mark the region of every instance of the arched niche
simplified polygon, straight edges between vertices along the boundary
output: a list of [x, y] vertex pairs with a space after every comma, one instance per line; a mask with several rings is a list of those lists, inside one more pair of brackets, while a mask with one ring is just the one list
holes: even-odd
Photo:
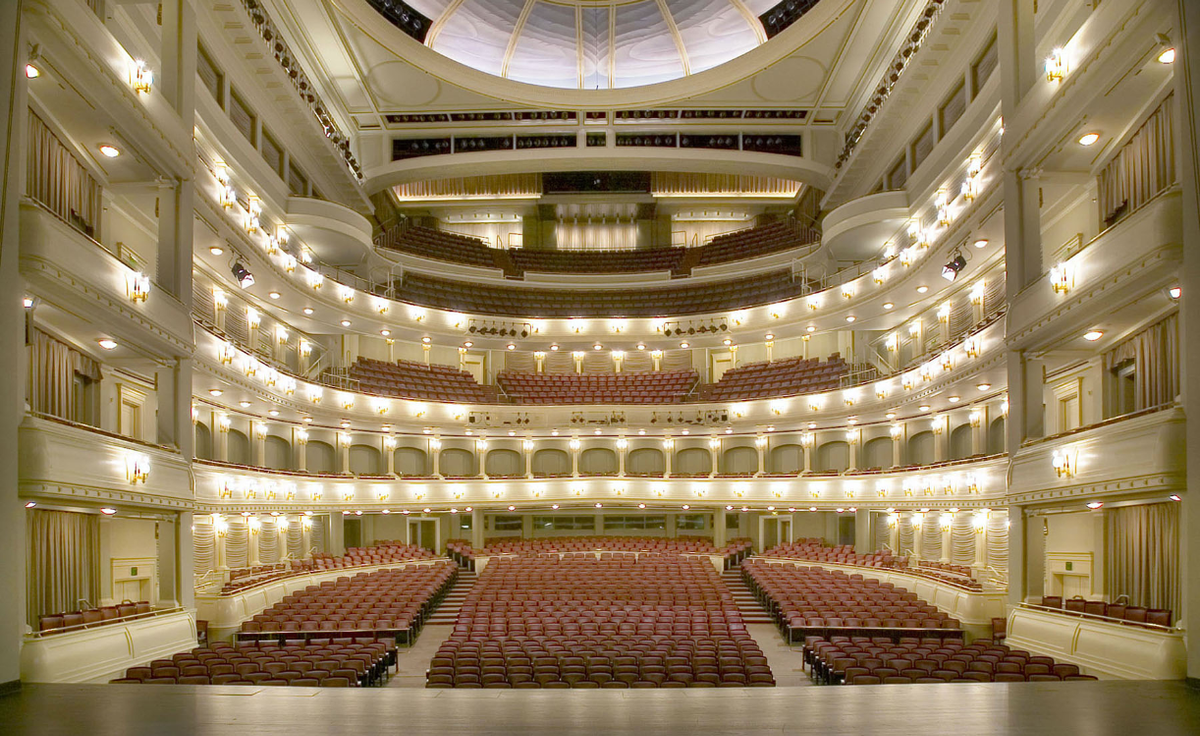
[[211, 432], [207, 426], [201, 423], [194, 424], [194, 458], [208, 460], [213, 459], [213, 449], [212, 436]]
[[675, 454], [672, 465], [672, 474], [690, 474], [711, 473], [713, 469], [713, 462], [711, 453], [707, 449], [698, 447], [689, 447], [678, 450]]
[[1005, 452], [1006, 440], [1006, 432], [1005, 417], [1001, 416], [992, 421], [989, 427], [988, 432], [987, 450], [988, 454], [1000, 454]]
[[231, 429], [227, 431], [226, 450], [227, 448], [226, 460], [231, 463], [242, 465], [250, 465], [252, 461], [250, 442], [246, 435], [235, 429]]
[[893, 464], [893, 440], [889, 437], [878, 437], [867, 441], [863, 446], [863, 457], [860, 466], [865, 469], [877, 469], [890, 468]]
[[331, 473], [336, 472], [336, 454], [332, 445], [322, 441], [309, 439], [305, 449], [306, 471], [310, 473]]
[[266, 435], [264, 442], [264, 466], [271, 469], [280, 470], [292, 470], [292, 453], [291, 446], [287, 440], [281, 437], [273, 435]]
[[600, 447], [592, 447], [581, 451], [579, 459], [579, 470], [582, 475], [609, 474], [618, 472], [618, 459], [616, 453], [612, 449]]
[[908, 438], [906, 463], [910, 465], [929, 465], [935, 462], [935, 438], [932, 431], [926, 430], [912, 435]]
[[413, 447], [397, 447], [393, 453], [395, 474], [403, 476], [425, 476], [430, 473], [428, 456], [424, 450]]
[[490, 476], [515, 476], [524, 474], [523, 459], [521, 454], [513, 450], [505, 448], [499, 448], [488, 451], [485, 461], [485, 473]]
[[741, 474], [750, 473], [755, 473], [759, 470], [758, 465], [758, 455], [757, 448], [745, 446], [730, 447], [724, 452], [721, 463], [720, 472]]
[[972, 428], [968, 423], [957, 427], [952, 432], [950, 438], [950, 459], [956, 460], [970, 457], [973, 453], [973, 441]]
[[770, 473], [799, 473], [803, 468], [803, 447], [797, 444], [776, 445], [771, 451], [768, 457], [768, 467]]
[[352, 473], [359, 475], [378, 475], [382, 473], [382, 458], [380, 450], [372, 445], [354, 444], [349, 448], [349, 468]]
[[835, 440], [820, 445], [817, 450], [815, 471], [820, 472], [843, 472], [849, 468], [849, 446], [847, 442], [840, 440]]
[[544, 448], [536, 451], [532, 459], [532, 469], [535, 474], [561, 476], [571, 474], [571, 457], [566, 451], [555, 448]]
[[631, 451], [627, 457], [626, 468], [627, 473], [645, 474], [654, 475], [663, 473], [665, 469], [665, 464], [663, 452], [656, 448], [638, 448]]
[[439, 460], [439, 471], [442, 476], [473, 476], [478, 474], [475, 454], [467, 450], [459, 448], [445, 448], [440, 451]]

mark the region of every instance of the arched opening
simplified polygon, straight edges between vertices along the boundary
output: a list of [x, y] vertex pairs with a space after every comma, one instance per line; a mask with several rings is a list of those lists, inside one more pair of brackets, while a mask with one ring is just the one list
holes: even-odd
[[696, 447], [689, 447], [677, 451], [674, 457], [672, 468], [672, 474], [707, 474], [712, 472], [712, 455], [707, 449]]
[[349, 448], [349, 467], [351, 472], [357, 475], [379, 475], [382, 471], [382, 459], [380, 451], [372, 445], [355, 444]]
[[665, 463], [662, 451], [654, 448], [639, 448], [630, 452], [627, 458], [626, 472], [629, 474], [660, 475], [664, 474]]
[[519, 476], [524, 474], [523, 459], [520, 453], [510, 449], [493, 449], [487, 453], [485, 461], [485, 473], [490, 476]]
[[785, 473], [792, 474], [801, 472], [803, 468], [803, 448], [797, 444], [778, 445], [772, 449], [768, 458], [768, 464], [769, 472], [776, 473]]
[[843, 472], [849, 468], [849, 446], [847, 442], [838, 440], [825, 443], [818, 448], [815, 468], [816, 472]]
[[267, 435], [264, 442], [264, 467], [279, 470], [290, 470], [292, 466], [292, 456], [291, 447], [286, 439], [272, 435]]
[[336, 472], [335, 464], [336, 456], [334, 449], [330, 444], [317, 440], [309, 439], [305, 449], [306, 471], [310, 473], [331, 473]]
[[545, 448], [536, 451], [533, 457], [532, 466], [534, 474], [540, 476], [569, 476], [571, 472], [571, 462], [569, 454], [561, 449], [551, 448]]
[[927, 430], [915, 434], [909, 437], [907, 451], [907, 465], [929, 465], [935, 462], [935, 439], [932, 431]]
[[988, 454], [1000, 454], [1005, 452], [1006, 442], [1006, 433], [1005, 418], [1002, 416], [991, 422], [988, 432], [987, 450]]
[[426, 476], [430, 473], [428, 456], [422, 449], [411, 447], [397, 447], [393, 452], [395, 474], [402, 476]]
[[441, 475], [451, 477], [465, 477], [477, 475], [475, 454], [467, 450], [459, 448], [448, 448], [441, 450], [439, 458], [439, 470]]
[[863, 446], [863, 458], [860, 464], [863, 469], [880, 469], [892, 467], [893, 461], [893, 440], [889, 437], [878, 437], [867, 441]]
[[756, 448], [744, 446], [730, 448], [723, 454], [720, 471], [728, 474], [752, 474], [758, 472], [758, 453]]
[[227, 451], [226, 460], [231, 463], [242, 465], [250, 465], [252, 461], [250, 443], [246, 435], [237, 430], [231, 429], [227, 432]]
[[588, 448], [581, 452], [579, 460], [579, 470], [582, 475], [614, 474], [618, 472], [618, 459], [616, 454], [613, 450], [606, 448]]
[[972, 429], [969, 424], [964, 424], [954, 429], [951, 434], [950, 443], [950, 459], [961, 459], [970, 457], [973, 453], [973, 440]]
[[212, 435], [209, 429], [206, 425], [197, 422], [194, 426], [194, 456], [198, 459], [209, 460], [213, 459]]

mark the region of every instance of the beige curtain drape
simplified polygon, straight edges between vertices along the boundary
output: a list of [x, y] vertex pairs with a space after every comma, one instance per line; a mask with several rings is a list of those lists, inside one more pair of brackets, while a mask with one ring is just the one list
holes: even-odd
[[901, 556], [908, 555], [910, 551], [914, 549], [915, 539], [914, 529], [911, 523], [911, 515], [905, 514], [899, 518], [898, 525], [898, 541], [899, 549], [895, 551], [897, 555]]
[[90, 236], [95, 235], [101, 210], [101, 187], [61, 141], [36, 114], [29, 111], [28, 124], [26, 193]]
[[195, 574], [202, 575], [216, 568], [217, 558], [215, 526], [209, 521], [203, 521], [196, 519], [194, 526], [193, 535], [194, 553], [193, 560]]
[[277, 522], [271, 520], [267, 520], [262, 523], [258, 536], [259, 564], [274, 564], [280, 560], [280, 543]]
[[951, 528], [951, 542], [950, 563], [960, 565], [973, 565], [975, 561], [976, 534], [972, 522], [971, 513], [956, 513], [953, 518]]
[[303, 547], [303, 522], [301, 518], [290, 518], [286, 535], [286, 554], [295, 559], [299, 559], [304, 557], [306, 552]]
[[100, 597], [100, 520], [96, 515], [33, 509], [26, 512], [26, 537], [27, 614], [29, 623], [36, 631], [38, 616], [80, 610], [82, 601], [98, 606]]
[[921, 559], [925, 560], [936, 561], [940, 560], [942, 556], [942, 543], [943, 535], [937, 514], [927, 514], [921, 528], [922, 540]]
[[881, 551], [887, 548], [890, 538], [890, 530], [887, 523], [887, 515], [881, 514], [873, 514], [872, 518], [874, 533], [873, 547], [874, 551]]
[[1180, 393], [1180, 351], [1177, 314], [1172, 314], [1127, 339], [1103, 354], [1103, 365], [1106, 372], [1130, 360], [1134, 361], [1135, 411], [1173, 402]]
[[325, 539], [325, 528], [326, 520], [321, 518], [314, 518], [310, 534], [310, 539], [311, 549], [318, 553], [323, 553], [327, 551]]
[[243, 518], [229, 520], [225, 544], [226, 558], [227, 567], [233, 569], [247, 567], [249, 557], [249, 526], [247, 521]]
[[32, 411], [70, 420], [77, 419], [74, 415], [74, 378], [76, 373], [95, 381], [101, 380], [102, 375], [99, 363], [68, 345], [35, 328], [32, 334], [29, 352], [28, 389], [27, 393]]
[[1172, 124], [1174, 100], [1173, 95], [1167, 97], [1099, 175], [1098, 189], [1102, 218], [1107, 222], [1137, 209], [1176, 181]]
[[1009, 533], [1009, 518], [1006, 512], [991, 511], [986, 528], [987, 532], [986, 555], [987, 565], [1003, 575], [1007, 574], [1008, 565]]
[[1114, 508], [1108, 512], [1107, 537], [1107, 590], [1111, 601], [1126, 594], [1130, 604], [1162, 609], [1169, 609], [1178, 614], [1181, 609], [1179, 582], [1180, 563], [1179, 544], [1179, 506], [1174, 502]]

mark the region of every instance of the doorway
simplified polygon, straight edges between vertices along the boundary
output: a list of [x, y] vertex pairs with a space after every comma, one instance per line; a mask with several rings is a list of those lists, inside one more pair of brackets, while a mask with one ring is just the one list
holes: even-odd
[[437, 519], [418, 519], [409, 519], [409, 543], [424, 548], [432, 550], [436, 552], [440, 550], [440, 528]]

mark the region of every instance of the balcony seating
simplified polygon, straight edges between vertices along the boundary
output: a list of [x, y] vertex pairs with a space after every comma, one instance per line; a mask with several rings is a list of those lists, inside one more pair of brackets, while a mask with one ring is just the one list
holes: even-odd
[[716, 687], [772, 686], [775, 682], [765, 657], [746, 629], [734, 599], [708, 560], [669, 554], [638, 555], [617, 552], [608, 557], [579, 553], [562, 557], [547, 555], [494, 558], [488, 563], [460, 610], [454, 631], [433, 657], [427, 675], [427, 687], [489, 688], [577, 688]]
[[762, 556], [815, 561], [867, 567], [902, 569], [905, 573], [929, 578], [975, 591], [982, 590], [982, 585], [974, 579], [972, 569], [964, 566], [945, 565], [936, 562], [918, 561], [916, 567], [910, 566], [908, 557], [895, 557], [888, 551], [860, 554], [855, 552], [853, 547], [849, 545], [826, 547], [821, 538], [811, 538], [778, 545], [764, 552]]
[[701, 399], [708, 401], [745, 400], [820, 392], [835, 389], [839, 386], [841, 377], [847, 370], [846, 362], [836, 353], [832, 353], [824, 364], [820, 360], [795, 357], [774, 361], [748, 364], [726, 371], [718, 382], [704, 386], [701, 390]]
[[1111, 603], [1087, 600], [1079, 596], [1065, 600], [1059, 596], [1043, 596], [1039, 604], [1044, 607], [1063, 610], [1066, 614], [1080, 614], [1102, 616], [1113, 619], [1118, 619], [1125, 623], [1137, 625], [1147, 625], [1171, 627], [1174, 621], [1172, 609], [1150, 609], [1139, 606], [1130, 606], [1124, 603]]
[[754, 276], [691, 286], [633, 289], [542, 289], [505, 287], [441, 279], [407, 272], [397, 290], [404, 300], [433, 308], [526, 318], [613, 317], [652, 317], [710, 313], [771, 303], [802, 295], [806, 286], [794, 278], [789, 270], [780, 270]]
[[1051, 657], [1039, 656], [986, 639], [978, 639], [966, 646], [961, 640], [908, 637], [901, 637], [897, 642], [885, 637], [854, 636], [806, 637], [803, 653], [811, 677], [819, 684], [847, 684], [851, 685], [961, 682], [1038, 682], [1096, 680], [1096, 676], [1082, 675], [1075, 664], [1056, 663]]
[[867, 632], [871, 635], [913, 634], [941, 638], [960, 637], [959, 622], [943, 613], [911, 592], [896, 588], [890, 583], [867, 579], [860, 575], [780, 563], [769, 563], [752, 557], [741, 565], [743, 578], [762, 605], [772, 613], [789, 643], [811, 635]]
[[315, 554], [310, 558], [248, 568], [235, 568], [230, 571], [230, 580], [221, 588], [220, 595], [232, 594], [251, 587], [288, 577], [321, 570], [349, 568], [365, 565], [373, 565], [415, 560], [428, 559], [435, 557], [432, 551], [412, 545], [389, 541], [380, 541], [367, 548], [349, 548], [345, 556], [335, 557], [320, 553]]
[[761, 256], [805, 245], [819, 242], [820, 234], [814, 231], [796, 228], [789, 222], [777, 222], [763, 226], [734, 232], [714, 237], [708, 244], [696, 248], [697, 256], [694, 262], [696, 266], [706, 266]]
[[666, 538], [610, 536], [572, 536], [529, 539], [503, 537], [486, 539], [484, 549], [474, 551], [465, 540], [451, 540], [446, 544], [452, 558], [456, 554], [471, 559], [480, 556], [560, 554], [583, 552], [625, 552], [687, 554], [734, 556], [743, 555], [751, 550], [752, 544], [749, 539], [733, 539], [722, 549], [715, 548], [708, 539], [686, 537]]
[[686, 252], [684, 248], [667, 247], [629, 251], [543, 251], [519, 249], [510, 250], [509, 255], [518, 269], [524, 271], [555, 273], [625, 273], [655, 271], [677, 271]]
[[411, 643], [423, 622], [437, 605], [457, 576], [457, 567], [447, 560], [429, 565], [414, 565], [398, 569], [383, 570], [325, 582], [285, 596], [281, 601], [244, 622], [238, 635], [238, 639], [306, 639], [342, 635], [346, 632], [365, 633], [378, 638], [388, 636], [405, 643]]
[[128, 684], [265, 685], [327, 687], [353, 687], [383, 684], [397, 660], [396, 643], [367, 636], [345, 636], [339, 633], [337, 638], [326, 637], [305, 642], [243, 641], [233, 644], [217, 642], [173, 655], [170, 659], [154, 660], [147, 665], [128, 668], [124, 677], [111, 682]]
[[496, 387], [480, 385], [471, 374], [453, 367], [435, 364], [429, 365], [403, 360], [392, 363], [361, 357], [349, 368], [349, 376], [358, 382], [363, 391], [383, 395], [434, 401], [462, 403], [494, 403], [496, 399]]
[[410, 227], [403, 230], [399, 228], [387, 231], [375, 240], [375, 246], [444, 261], [488, 268], [498, 267], [492, 250], [480, 239], [434, 229], [421, 227]]
[[43, 634], [52, 634], [69, 632], [106, 624], [127, 622], [132, 619], [152, 615], [154, 610], [148, 601], [130, 602], [126, 601], [120, 604], [69, 612], [40, 615], [38, 622], [38, 633]]
[[517, 404], [658, 404], [681, 403], [700, 378], [695, 370], [652, 372], [578, 374], [529, 373], [504, 370], [497, 374], [497, 382], [511, 400]]

